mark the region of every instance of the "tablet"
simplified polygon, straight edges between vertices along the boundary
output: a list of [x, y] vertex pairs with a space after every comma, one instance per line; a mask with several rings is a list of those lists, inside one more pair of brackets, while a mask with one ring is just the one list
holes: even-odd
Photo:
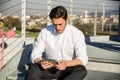
[[41, 62], [47, 61], [52, 63], [54, 65], [58, 64], [57, 63], [57, 61], [53, 59], [43, 59]]

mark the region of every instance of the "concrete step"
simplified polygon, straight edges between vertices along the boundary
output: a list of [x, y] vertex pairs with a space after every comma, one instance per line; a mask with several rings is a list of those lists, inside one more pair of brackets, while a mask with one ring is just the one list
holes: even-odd
[[24, 80], [25, 74], [20, 72], [17, 70], [13, 72], [7, 76], [7, 80]]
[[120, 73], [115, 73], [102, 71], [92, 70], [88, 70], [88, 74], [85, 79], [86, 80], [120, 80]]
[[[87, 66], [86, 67], [88, 71], [88, 74], [84, 80], [120, 80], [120, 66], [119, 68], [120, 64], [116, 64], [106, 63], [95, 62], [91, 62], [89, 61]], [[7, 76], [7, 80], [24, 80], [24, 78], [26, 74], [26, 71], [27, 67], [25, 70], [24, 66], [21, 71], [16, 70], [12, 72], [12, 73]]]
[[[88, 74], [84, 80], [120, 80], [120, 74], [118, 73], [113, 73], [100, 71], [88, 70]], [[24, 80], [24, 76], [25, 74], [24, 73], [20, 73], [20, 72], [16, 70], [16, 71], [11, 74], [7, 76], [7, 80]], [[55, 80], [57, 79], [53, 79], [51, 80]]]

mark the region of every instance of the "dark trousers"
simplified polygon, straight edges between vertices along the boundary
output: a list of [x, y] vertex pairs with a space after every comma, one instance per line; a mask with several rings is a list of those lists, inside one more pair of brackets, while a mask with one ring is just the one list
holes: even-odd
[[28, 70], [27, 77], [26, 75], [25, 80], [37, 80], [46, 79], [51, 80], [51, 79], [66, 80], [83, 80], [87, 74], [87, 72], [86, 68], [82, 65], [78, 65], [73, 67], [69, 67], [64, 70], [58, 71], [60, 70], [55, 69], [54, 67], [49, 69], [45, 70], [38, 64], [33, 64]]

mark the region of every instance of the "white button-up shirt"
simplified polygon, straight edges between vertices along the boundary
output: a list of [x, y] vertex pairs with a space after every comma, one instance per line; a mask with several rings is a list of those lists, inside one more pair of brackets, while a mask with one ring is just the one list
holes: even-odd
[[42, 59], [42, 53], [45, 52], [46, 54], [46, 58], [48, 59], [63, 60], [71, 60], [75, 58], [76, 58], [80, 59], [83, 63], [83, 65], [86, 65], [88, 61], [88, 58], [86, 49], [85, 38], [82, 32], [76, 28], [74, 26], [70, 25], [67, 24], [65, 29], [61, 34], [57, 34], [55, 30], [53, 25], [48, 26], [42, 30], [41, 31], [38, 36], [31, 54], [31, 59], [33, 63], [34, 59], [38, 58]]

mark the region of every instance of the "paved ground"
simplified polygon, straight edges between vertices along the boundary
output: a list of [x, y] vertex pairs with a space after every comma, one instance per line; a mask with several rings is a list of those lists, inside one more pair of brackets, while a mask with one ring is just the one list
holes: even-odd
[[114, 62], [118, 62], [119, 64], [120, 60], [120, 42], [111, 41], [107, 41], [105, 42], [95, 42], [87, 43], [87, 50], [89, 58], [98, 59], [110, 61]]
[[[89, 58], [89, 64], [87, 66], [88, 71], [88, 75], [86, 76], [85, 80], [120, 80], [120, 42], [110, 41], [106, 41], [108, 42], [95, 42], [87, 43], [87, 50]], [[20, 76], [24, 75], [15, 71], [11, 76], [8, 77], [16, 76]]]
[[120, 80], [120, 74], [116, 73], [104, 72], [100, 71], [88, 70], [88, 74], [86, 78], [84, 79], [87, 80]]
[[[120, 70], [120, 42], [110, 41], [106, 41], [108, 42], [95, 42], [87, 43], [87, 50], [89, 58], [91, 61], [94, 61], [98, 64], [102, 62], [106, 63], [103, 65], [103, 63], [100, 67], [99, 65], [95, 65], [93, 62], [92, 66], [93, 64], [93, 67], [97, 68], [97, 67], [98, 66], [98, 68], [102, 68], [101, 69], [101, 71], [88, 69], [88, 74], [86, 78], [86, 80], [120, 80], [120, 72], [119, 74]], [[109, 72], [112, 68], [113, 70], [113, 72]], [[107, 68], [107, 71], [104, 71], [105, 68]], [[107, 63], [107, 67], [105, 66]], [[115, 72], [116, 67], [117, 69]], [[113, 65], [115, 67], [112, 67]], [[110, 66], [111, 64], [112, 66]]]

